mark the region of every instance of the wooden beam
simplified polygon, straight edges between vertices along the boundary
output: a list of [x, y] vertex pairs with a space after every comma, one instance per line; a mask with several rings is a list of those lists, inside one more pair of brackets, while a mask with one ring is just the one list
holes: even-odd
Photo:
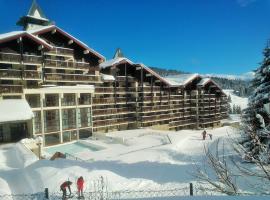
[[89, 52], [89, 50], [84, 50], [83, 52], [84, 54], [88, 54]]
[[136, 70], [140, 70], [142, 68], [140, 67], [136, 67]]
[[146, 77], [151, 77], [153, 75], [151, 74], [146, 74]]
[[73, 44], [74, 41], [73, 40], [69, 40], [68, 42], [68, 46], [69, 45]]

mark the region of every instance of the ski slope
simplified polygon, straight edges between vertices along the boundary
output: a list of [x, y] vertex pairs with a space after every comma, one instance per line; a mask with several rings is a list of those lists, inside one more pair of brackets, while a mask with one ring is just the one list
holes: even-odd
[[245, 109], [246, 107], [247, 109], [248, 102], [248, 98], [244, 97], [240, 97], [236, 95], [233, 92], [235, 91], [231, 90], [223, 90], [226, 95], [229, 96], [230, 94], [231, 100], [230, 105], [232, 109], [234, 104], [235, 105], [240, 106], [241, 110]]

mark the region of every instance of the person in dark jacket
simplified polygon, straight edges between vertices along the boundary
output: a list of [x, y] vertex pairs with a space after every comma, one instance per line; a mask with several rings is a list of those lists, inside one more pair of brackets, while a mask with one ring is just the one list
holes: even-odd
[[203, 132], [202, 131], [203, 140], [207, 139], [206, 138], [206, 134], [207, 135], [205, 128]]
[[67, 197], [67, 190], [66, 192], [67, 188], [68, 188], [70, 195], [69, 193], [69, 197], [71, 194], [71, 190], [70, 185], [71, 187], [72, 183], [71, 181], [65, 181], [65, 182], [61, 184], [60, 189], [63, 193], [62, 199], [65, 200]]

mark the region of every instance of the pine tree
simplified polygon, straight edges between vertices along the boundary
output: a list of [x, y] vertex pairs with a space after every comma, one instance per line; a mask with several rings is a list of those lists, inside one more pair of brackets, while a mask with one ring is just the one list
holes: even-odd
[[249, 155], [253, 157], [256, 156], [268, 161], [265, 162], [269, 162], [269, 158], [268, 154], [269, 150], [269, 142], [270, 130], [269, 123], [270, 119], [264, 107], [265, 104], [269, 103], [270, 79], [270, 43], [269, 41], [266, 47], [263, 52], [264, 58], [259, 68], [255, 70], [255, 76], [252, 82], [252, 85], [255, 89], [251, 95], [249, 101], [248, 108], [244, 112], [244, 116], [243, 114], [245, 125], [245, 138], [243, 142], [244, 147], [246, 147]]

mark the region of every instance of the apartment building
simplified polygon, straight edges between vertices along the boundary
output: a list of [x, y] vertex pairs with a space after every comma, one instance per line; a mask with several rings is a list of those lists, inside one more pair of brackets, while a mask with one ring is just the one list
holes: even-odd
[[227, 98], [217, 84], [210, 79], [204, 78], [197, 74], [184, 74], [177, 77], [163, 78], [143, 64], [135, 63], [124, 57], [119, 49], [112, 60], [106, 60], [103, 56], [79, 40], [55, 25], [46, 17], [37, 3], [34, 0], [27, 15], [20, 18], [17, 24], [23, 27], [23, 30], [0, 34], [0, 142], [16, 141], [22, 138], [40, 136], [44, 137], [44, 146], [57, 144], [91, 136], [93, 132], [101, 133], [113, 130], [121, 130], [153, 126], [151, 127], [172, 130], [177, 130], [185, 128], [199, 128], [219, 125], [221, 120], [227, 116]]

